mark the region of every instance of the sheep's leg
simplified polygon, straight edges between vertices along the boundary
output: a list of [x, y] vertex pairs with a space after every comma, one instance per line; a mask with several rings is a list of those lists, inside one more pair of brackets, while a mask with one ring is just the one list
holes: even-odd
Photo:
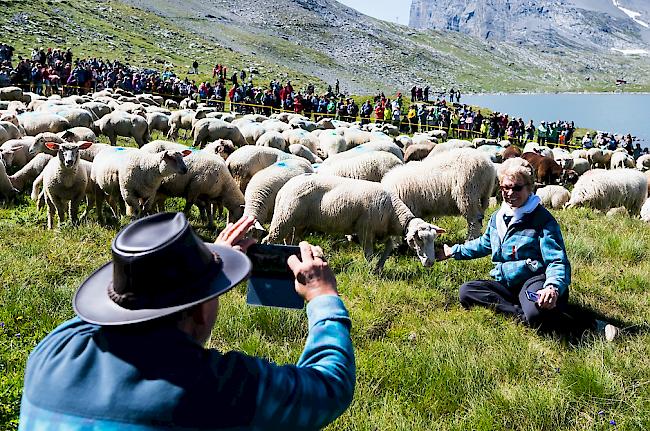
[[122, 195], [126, 208], [126, 215], [132, 218], [136, 218], [140, 215], [140, 211], [141, 207], [140, 199], [132, 194], [126, 192]]
[[110, 142], [111, 146], [116, 146], [117, 142], [117, 138], [115, 134], [114, 134], [107, 135], [107, 136]]
[[394, 249], [398, 246], [397, 242], [390, 236], [385, 243], [384, 250], [375, 268], [375, 273], [381, 273], [386, 261], [391, 254]]
[[84, 221], [94, 206], [95, 202], [95, 198], [93, 193], [90, 193], [85, 195], [86, 201], [86, 208], [82, 214], [81, 213], [80, 219], [84, 219]]
[[74, 225], [78, 224], [79, 220], [78, 215], [79, 206], [82, 199], [83, 195], [75, 197], [69, 201], [69, 216], [72, 223]]
[[103, 212], [103, 206], [105, 198], [105, 194], [104, 193], [99, 186], [95, 185], [94, 194], [95, 199], [95, 203], [97, 210], [97, 214], [98, 220], [101, 225], [105, 223]]
[[48, 196], [45, 196], [45, 202], [47, 206], [48, 210], [47, 221], [48, 225], [48, 229], [53, 229], [53, 220], [56, 212], [56, 208], [54, 203], [52, 202]]
[[[65, 221], [66, 217], [66, 210], [65, 212], [66, 207], [64, 203], [60, 198], [50, 195], [46, 195], [46, 202], [48, 202], [49, 213], [53, 215], [55, 210], [58, 216], [58, 224], [59, 226]], [[51, 230], [53, 227], [53, 221], [48, 217], [48, 226]], [[50, 206], [49, 204], [53, 204]]]

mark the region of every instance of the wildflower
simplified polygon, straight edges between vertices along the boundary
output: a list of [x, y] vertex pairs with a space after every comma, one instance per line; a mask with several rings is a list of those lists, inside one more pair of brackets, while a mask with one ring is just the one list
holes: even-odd
[[616, 421], [615, 420], [611, 420], [609, 421], [610, 425], [614, 425], [612, 426], [616, 425]]

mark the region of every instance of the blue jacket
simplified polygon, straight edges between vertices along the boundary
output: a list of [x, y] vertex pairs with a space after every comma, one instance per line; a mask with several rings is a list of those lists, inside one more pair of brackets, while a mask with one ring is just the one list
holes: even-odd
[[502, 241], [499, 237], [496, 225], [496, 217], [499, 212], [495, 212], [490, 219], [486, 232], [481, 237], [463, 244], [457, 244], [452, 247], [452, 256], [456, 259], [472, 259], [492, 255], [492, 260], [496, 267], [489, 273], [495, 280], [512, 289], [519, 289], [525, 281], [534, 276], [543, 274], [547, 276], [543, 287], [555, 286], [561, 295], [568, 291], [568, 287], [571, 281], [571, 270], [559, 225], [547, 209], [540, 205], [535, 210], [524, 216], [522, 220], [510, 225]]
[[221, 353], [203, 348], [181, 331], [174, 329], [143, 329], [143, 334], [133, 327], [104, 327], [90, 324], [75, 318], [62, 324], [40, 342], [30, 356], [26, 369], [19, 430], [78, 431], [85, 430], [146, 431], [175, 429], [268, 430], [313, 430], [322, 428], [342, 414], [352, 400], [355, 382], [355, 362], [350, 336], [350, 319], [342, 301], [333, 295], [314, 298], [307, 306], [309, 329], [306, 345], [297, 365], [277, 366], [265, 360], [236, 352]]

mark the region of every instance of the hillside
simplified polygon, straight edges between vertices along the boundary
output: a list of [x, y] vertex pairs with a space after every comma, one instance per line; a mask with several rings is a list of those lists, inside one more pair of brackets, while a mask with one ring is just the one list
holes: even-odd
[[634, 89], [650, 89], [650, 63], [647, 58], [627, 57], [566, 48], [550, 50], [486, 41], [454, 32], [425, 30], [421, 31], [371, 18], [332, 0], [233, 0], [184, 1], [176, 0], [123, 0], [165, 17], [181, 27], [189, 29], [234, 50], [315, 75], [330, 83], [339, 77], [344, 87], [354, 93], [373, 91], [377, 89], [405, 89], [416, 83], [422, 85], [426, 83], [442, 89], [458, 84], [467, 91], [524, 91], [615, 90], [615, 80], [622, 77], [635, 84]]

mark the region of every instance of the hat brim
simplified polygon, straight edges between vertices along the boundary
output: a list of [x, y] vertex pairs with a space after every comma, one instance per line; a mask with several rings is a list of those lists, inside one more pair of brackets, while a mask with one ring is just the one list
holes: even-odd
[[101, 325], [123, 325], [143, 322], [170, 315], [214, 298], [228, 291], [250, 275], [252, 267], [251, 262], [245, 254], [227, 246], [204, 243], [208, 248], [219, 255], [223, 263], [222, 270], [210, 283], [207, 294], [202, 298], [193, 302], [165, 308], [131, 310], [120, 306], [110, 299], [108, 292], [108, 288], [113, 278], [113, 263], [109, 262], [97, 270], [84, 281], [77, 290], [73, 298], [73, 308], [76, 314], [83, 320], [90, 323]]

